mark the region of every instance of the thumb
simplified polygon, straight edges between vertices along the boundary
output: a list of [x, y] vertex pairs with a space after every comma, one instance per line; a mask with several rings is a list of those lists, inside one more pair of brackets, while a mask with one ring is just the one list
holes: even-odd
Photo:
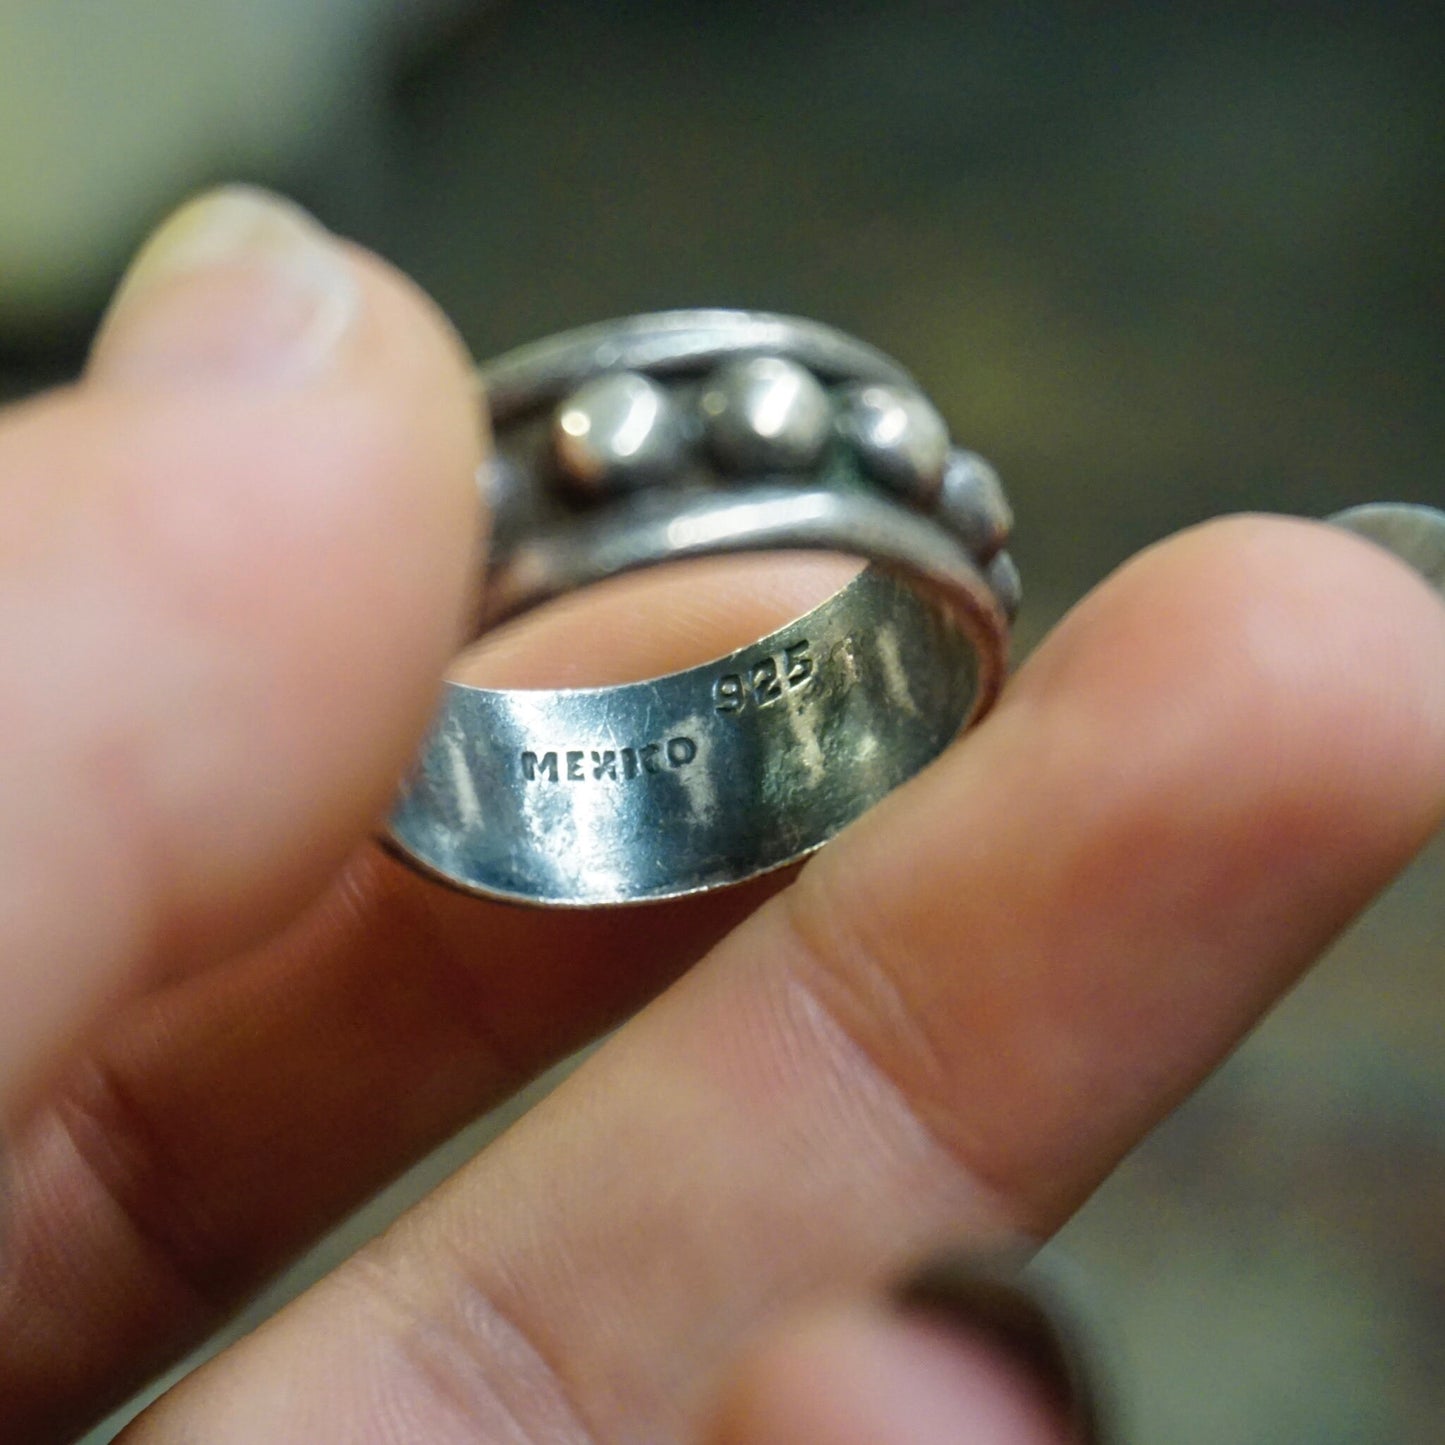
[[385, 804], [425, 723], [476, 573], [478, 408], [462, 350], [434, 308], [384, 264], [336, 240], [298, 209], [258, 192], [232, 189], [192, 202], [159, 230], [130, 269], [79, 384], [0, 416], [0, 1113], [68, 1040], [115, 1000], [195, 958], [241, 947], [280, 923], [316, 891]]

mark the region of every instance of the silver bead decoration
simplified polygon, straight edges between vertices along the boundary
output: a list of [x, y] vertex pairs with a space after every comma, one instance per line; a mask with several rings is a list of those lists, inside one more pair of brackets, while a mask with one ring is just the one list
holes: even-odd
[[1013, 528], [1013, 516], [997, 473], [989, 463], [975, 453], [957, 450], [951, 453], [946, 464], [936, 514], [941, 522], [961, 538], [980, 561], [989, 562], [1006, 544]]
[[846, 406], [839, 423], [843, 435], [854, 447], [864, 468], [878, 481], [918, 507], [930, 507], [940, 494], [950, 444], [946, 424], [930, 403], [916, 391], [892, 385], [872, 384], [845, 391]]
[[581, 387], [559, 407], [554, 423], [553, 442], [558, 463], [567, 480], [587, 495], [600, 497], [668, 480], [684, 465], [689, 437], [683, 416], [667, 390], [645, 376], [632, 372], [615, 372], [599, 376]]
[[792, 361], [763, 356], [739, 360], [723, 366], [706, 385], [699, 402], [712, 452], [720, 465], [732, 472], [805, 471], [816, 463], [832, 435], [833, 409], [829, 395], [810, 371]]
[[495, 429], [492, 459], [481, 479], [497, 519], [468, 636], [479, 637], [550, 602], [641, 569], [708, 558], [824, 549], [870, 563], [840, 591], [782, 629], [693, 667], [614, 686], [511, 691], [446, 681], [433, 728], [399, 786], [386, 844], [428, 877], [498, 901], [562, 908], [631, 904], [680, 897], [751, 879], [805, 857], [924, 767], [996, 702], [1007, 676], [1008, 624], [1018, 585], [1003, 551], [983, 562], [922, 498], [941, 490], [946, 453], [939, 422], [904, 369], [875, 348], [812, 321], [760, 313], [705, 310], [623, 318], [538, 341], [480, 366], [477, 378]]

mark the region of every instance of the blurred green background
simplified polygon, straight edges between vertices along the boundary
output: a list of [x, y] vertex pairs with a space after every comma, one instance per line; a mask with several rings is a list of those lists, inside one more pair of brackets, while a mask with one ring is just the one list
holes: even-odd
[[[587, 320], [674, 305], [749, 305], [815, 315], [878, 342], [918, 373], [964, 440], [1000, 465], [1020, 515], [1017, 553], [1028, 585], [1025, 644], [1124, 556], [1175, 528], [1223, 511], [1252, 507], [1319, 515], [1370, 498], [1445, 502], [1445, 215], [1445, 33], [1440, 6], [862, 3], [576, 0], [487, 5], [457, 0], [9, 1], [0, 5], [0, 396], [17, 396], [72, 374], [125, 255], [159, 214], [199, 184], [239, 176], [284, 188], [417, 275], [481, 355]], [[1115, 1376], [1126, 1441], [1438, 1445], [1445, 1425], [1445, 848], [1436, 847], [1197, 1098], [1140, 1150], [1050, 1251], [1084, 1298]], [[495, 1121], [480, 1125], [372, 1207], [256, 1308], [268, 1308], [480, 1143]]]

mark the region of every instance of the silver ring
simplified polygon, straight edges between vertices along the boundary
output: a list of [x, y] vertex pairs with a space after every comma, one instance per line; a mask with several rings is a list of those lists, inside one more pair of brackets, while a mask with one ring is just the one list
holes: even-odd
[[757, 313], [699, 310], [641, 317], [586, 328], [515, 351], [479, 369], [494, 425], [495, 451], [484, 478], [495, 520], [478, 634], [559, 596], [624, 573], [689, 558], [770, 550], [822, 550], [859, 556], [871, 564], [839, 593], [783, 629], [721, 659], [660, 678], [607, 688], [506, 692], [447, 682], [439, 716], [391, 815], [387, 843], [403, 858], [440, 881], [479, 895], [545, 906], [589, 906], [659, 900], [736, 883], [806, 856], [924, 766], [993, 705], [1006, 675], [1009, 622], [1018, 604], [1018, 577], [1005, 549], [1013, 520], [996, 475], [980, 457], [952, 445], [944, 422], [905, 371], [875, 349], [818, 323]]

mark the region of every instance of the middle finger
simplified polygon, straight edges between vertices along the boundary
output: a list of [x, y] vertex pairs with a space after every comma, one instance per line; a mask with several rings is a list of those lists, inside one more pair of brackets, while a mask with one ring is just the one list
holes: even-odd
[[1313, 954], [1429, 835], [1445, 806], [1445, 615], [1419, 580], [1357, 541], [1308, 525], [1239, 520], [1178, 540], [1126, 570], [1063, 627], [979, 734], [849, 832], [501, 1143], [330, 1280], [176, 1390], [126, 1438], [139, 1445], [195, 1440], [326, 1441], [692, 1439], [718, 1372], [747, 1333], [780, 1307], [821, 1289], [868, 1282], [944, 1238], [1049, 1232], [1149, 1125], [1214, 1064]]

